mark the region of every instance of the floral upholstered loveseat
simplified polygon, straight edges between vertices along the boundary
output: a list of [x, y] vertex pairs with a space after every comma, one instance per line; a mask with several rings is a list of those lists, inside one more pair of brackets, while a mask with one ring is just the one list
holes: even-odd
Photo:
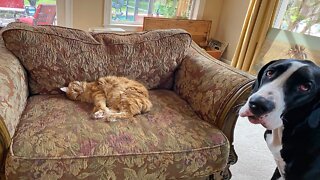
[[[237, 107], [248, 95], [252, 77], [212, 58], [192, 42], [189, 34], [182, 30], [162, 30], [125, 34], [101, 33], [94, 34], [75, 29], [53, 26], [30, 26], [20, 23], [12, 23], [1, 31], [0, 60], [0, 127], [1, 153], [4, 175], [8, 179], [156, 179], [193, 179], [210, 177], [230, 179], [229, 165], [235, 162], [232, 145], [234, 128], [237, 115]], [[110, 123], [91, 119], [92, 104], [71, 101], [57, 89], [74, 80], [84, 80], [91, 81], [105, 75], [116, 75], [129, 77], [143, 83], [149, 89], [153, 108], [149, 113], [135, 116], [135, 122], [123, 120]]]

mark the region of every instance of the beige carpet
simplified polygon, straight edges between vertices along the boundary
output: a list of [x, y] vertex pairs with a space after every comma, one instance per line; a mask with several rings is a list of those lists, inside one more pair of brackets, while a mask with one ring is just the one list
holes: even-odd
[[234, 135], [235, 137], [234, 143], [236, 152], [238, 156], [238, 162], [230, 168], [232, 173], [232, 180], [269, 180], [274, 172], [276, 166], [273, 160], [273, 158], [264, 140], [263, 136], [265, 129], [260, 125], [251, 124], [246, 118], [239, 118], [237, 122]]

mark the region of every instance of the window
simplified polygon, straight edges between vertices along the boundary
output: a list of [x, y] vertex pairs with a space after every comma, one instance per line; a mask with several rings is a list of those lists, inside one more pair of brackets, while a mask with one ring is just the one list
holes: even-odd
[[[106, 9], [107, 7], [105, 18], [107, 19], [106, 22], [108, 24], [121, 24], [142, 25], [143, 17], [147, 16], [156, 17], [164, 17], [171, 18], [171, 17], [186, 18], [187, 19], [191, 17], [193, 11], [194, 5], [195, 0], [106, 0]], [[107, 6], [109, 4], [112, 6]]]
[[0, 26], [3, 27], [7, 25], [8, 23], [16, 21], [27, 23], [31, 25], [57, 24], [56, 23], [56, 0], [0, 0]]
[[282, 0], [281, 3], [278, 15], [277, 15], [274, 27], [277, 28], [294, 32], [320, 37], [320, 0]]

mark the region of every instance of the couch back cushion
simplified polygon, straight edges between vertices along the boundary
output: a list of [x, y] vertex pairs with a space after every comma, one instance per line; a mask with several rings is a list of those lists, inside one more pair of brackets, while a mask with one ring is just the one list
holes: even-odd
[[173, 73], [182, 61], [191, 42], [191, 37], [186, 31], [177, 29], [165, 30], [158, 30], [123, 34], [107, 33], [89, 33], [84, 31], [56, 26], [31, 26], [21, 23], [10, 23], [4, 30], [2, 34], [6, 46], [12, 53], [18, 57], [28, 73], [29, 84], [31, 94], [52, 94], [59, 93], [58, 87], [66, 86], [71, 81], [78, 80], [93, 81], [103, 76], [112, 75], [129, 77], [143, 83], [148, 89], [161, 88], [171, 88], [173, 84]]

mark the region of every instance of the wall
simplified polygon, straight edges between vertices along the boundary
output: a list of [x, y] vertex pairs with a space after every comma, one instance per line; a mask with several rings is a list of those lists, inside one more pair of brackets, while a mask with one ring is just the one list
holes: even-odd
[[223, 0], [223, 3], [220, 16], [218, 25], [215, 34], [213, 34], [213, 37], [218, 40], [229, 43], [228, 47], [224, 53], [222, 58], [231, 61], [235, 52], [238, 41], [239, 41], [240, 35], [246, 14], [250, 1], [251, 0]]
[[66, 17], [65, 19], [66, 15], [65, 10], [66, 8], [64, 0], [58, 0], [56, 1], [57, 9], [57, 25], [62, 26], [66, 26]]
[[204, 9], [203, 10], [202, 19], [205, 20], [210, 20], [212, 21], [210, 37], [214, 37], [214, 36], [216, 33], [222, 8], [224, 0], [206, 0], [205, 3]]
[[104, 0], [73, 0], [73, 27], [85, 30], [89, 30], [90, 27], [102, 27], [103, 25], [104, 11]]

